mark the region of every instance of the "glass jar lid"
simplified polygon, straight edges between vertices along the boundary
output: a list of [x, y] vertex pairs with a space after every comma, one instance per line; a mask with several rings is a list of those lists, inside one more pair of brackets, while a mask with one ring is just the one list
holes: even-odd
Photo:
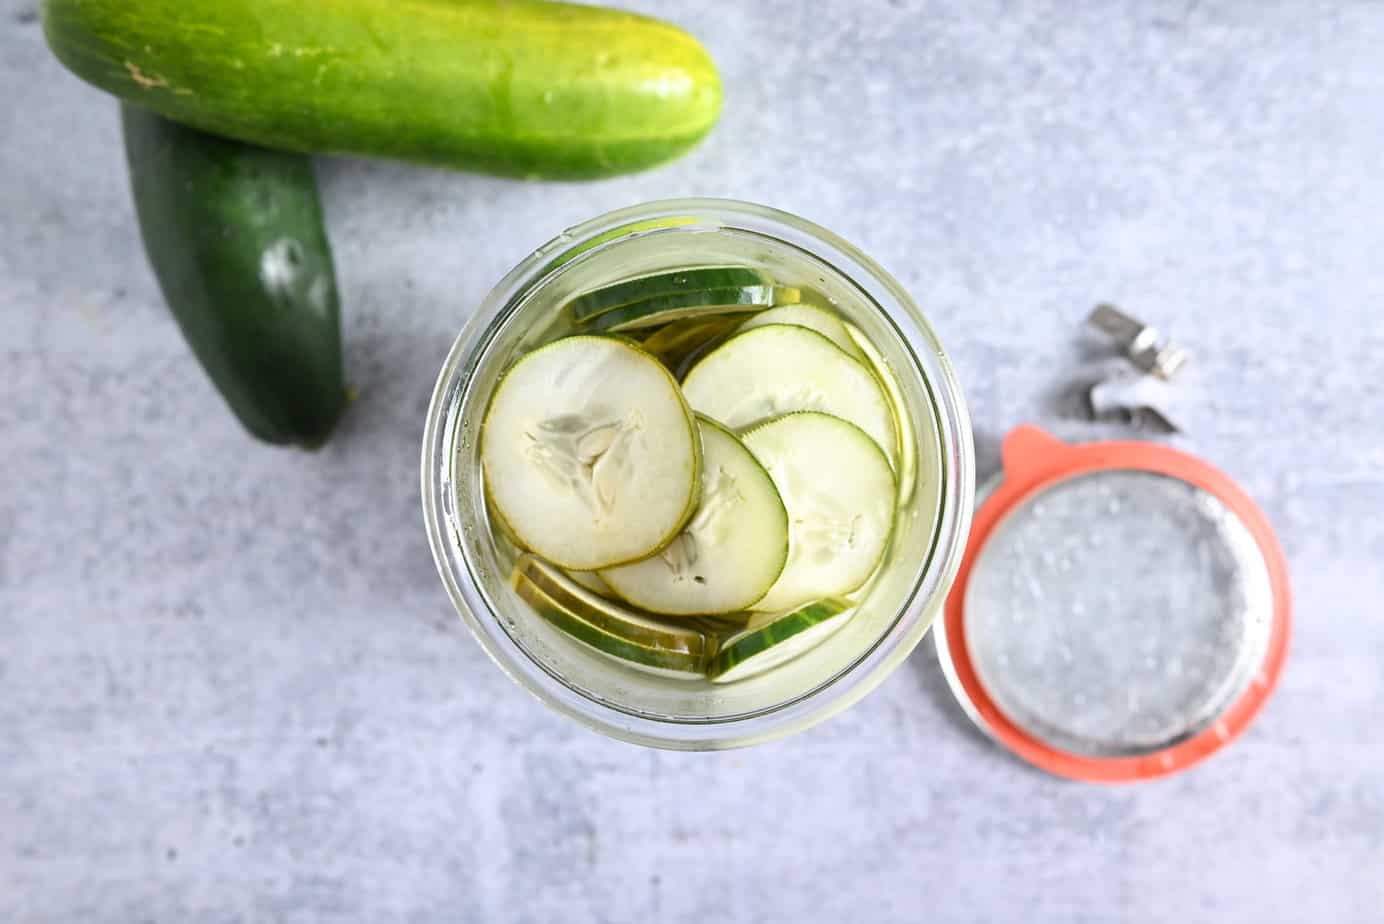
[[1142, 443], [1105, 443], [1071, 447], [1032, 427], [1022, 427], [1005, 439], [1003, 478], [977, 513], [965, 561], [936, 632], [939, 656], [958, 699], [981, 728], [1028, 761], [1054, 773], [1090, 781], [1131, 781], [1174, 773], [1214, 752], [1238, 734], [1261, 708], [1281, 669], [1288, 635], [1289, 597], [1283, 555], [1263, 514], [1226, 476], [1200, 460], [1171, 448]]

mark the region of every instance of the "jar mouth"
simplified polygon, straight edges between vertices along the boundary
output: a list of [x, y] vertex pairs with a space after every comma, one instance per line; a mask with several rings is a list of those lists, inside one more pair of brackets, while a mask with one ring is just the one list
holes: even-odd
[[[439, 574], [456, 608], [489, 656], [519, 684], [558, 711], [614, 737], [641, 744], [678, 749], [717, 749], [752, 744], [806, 728], [855, 702], [898, 666], [925, 634], [957, 572], [970, 523], [974, 482], [974, 458], [968, 417], [958, 383], [933, 331], [909, 296], [887, 272], [836, 234], [787, 213], [755, 204], [723, 199], [664, 200], [614, 211], [568, 229], [532, 253], [497, 284], [462, 329], [444, 363], [428, 410], [422, 457], [422, 488], [425, 522]], [[875, 639], [823, 680], [758, 708], [712, 715], [676, 714], [642, 709], [573, 680], [517, 640], [492, 590], [505, 582], [482, 556], [467, 553], [476, 531], [465, 516], [483, 492], [476, 469], [460, 470], [456, 460], [479, 438], [465, 411], [488, 401], [489, 389], [478, 382], [505, 337], [518, 337], [508, 325], [536, 293], [577, 263], [636, 239], [667, 232], [707, 232], [759, 238], [796, 251], [829, 268], [855, 287], [904, 369], [903, 373], [934, 419], [938, 516], [910, 585]]]

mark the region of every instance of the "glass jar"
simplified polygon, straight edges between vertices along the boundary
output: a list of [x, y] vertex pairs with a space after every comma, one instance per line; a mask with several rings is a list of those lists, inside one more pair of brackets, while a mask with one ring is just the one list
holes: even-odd
[[[941, 608], [959, 566], [973, 512], [974, 458], [969, 421], [958, 383], [934, 333], [906, 291], [877, 264], [833, 233], [790, 214], [731, 200], [690, 199], [655, 202], [613, 212], [568, 230], [526, 258], [495, 287], [465, 326], [445, 361], [428, 410], [422, 458], [422, 489], [426, 526], [440, 575], [459, 613], [492, 659], [518, 683], [554, 709], [615, 738], [646, 745], [695, 751], [751, 745], [804, 729], [851, 705], [882, 681], [916, 646]], [[860, 596], [856, 614], [836, 634], [795, 660], [755, 677], [724, 685], [667, 678], [633, 670], [570, 639], [534, 615], [509, 584], [512, 555], [490, 529], [479, 452], [479, 428], [498, 380], [516, 359], [553, 335], [561, 307], [575, 294], [620, 280], [694, 265], [742, 264], [766, 271], [778, 281], [814, 287], [871, 340], [898, 382], [901, 433], [912, 433], [899, 464], [900, 490], [892, 541], [880, 568]]]

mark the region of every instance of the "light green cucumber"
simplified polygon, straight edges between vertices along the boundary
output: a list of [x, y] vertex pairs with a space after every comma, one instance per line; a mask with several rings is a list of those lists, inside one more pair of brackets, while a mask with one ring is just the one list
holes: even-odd
[[208, 132], [281, 150], [381, 156], [508, 175], [574, 179], [606, 176], [646, 168], [687, 151], [714, 126], [723, 99], [719, 76], [705, 49], [688, 33], [655, 19], [595, 6], [528, 0], [44, 0], [41, 10], [47, 41], [59, 59], [78, 76], [124, 100]]

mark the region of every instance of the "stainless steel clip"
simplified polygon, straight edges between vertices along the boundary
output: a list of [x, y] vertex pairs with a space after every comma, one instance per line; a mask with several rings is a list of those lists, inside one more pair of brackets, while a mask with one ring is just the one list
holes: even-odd
[[1187, 361], [1187, 354], [1181, 347], [1164, 341], [1158, 330], [1126, 314], [1112, 305], [1104, 304], [1097, 306], [1087, 319], [1088, 325], [1108, 335], [1118, 344], [1125, 356], [1141, 370], [1164, 380], [1171, 379]]

